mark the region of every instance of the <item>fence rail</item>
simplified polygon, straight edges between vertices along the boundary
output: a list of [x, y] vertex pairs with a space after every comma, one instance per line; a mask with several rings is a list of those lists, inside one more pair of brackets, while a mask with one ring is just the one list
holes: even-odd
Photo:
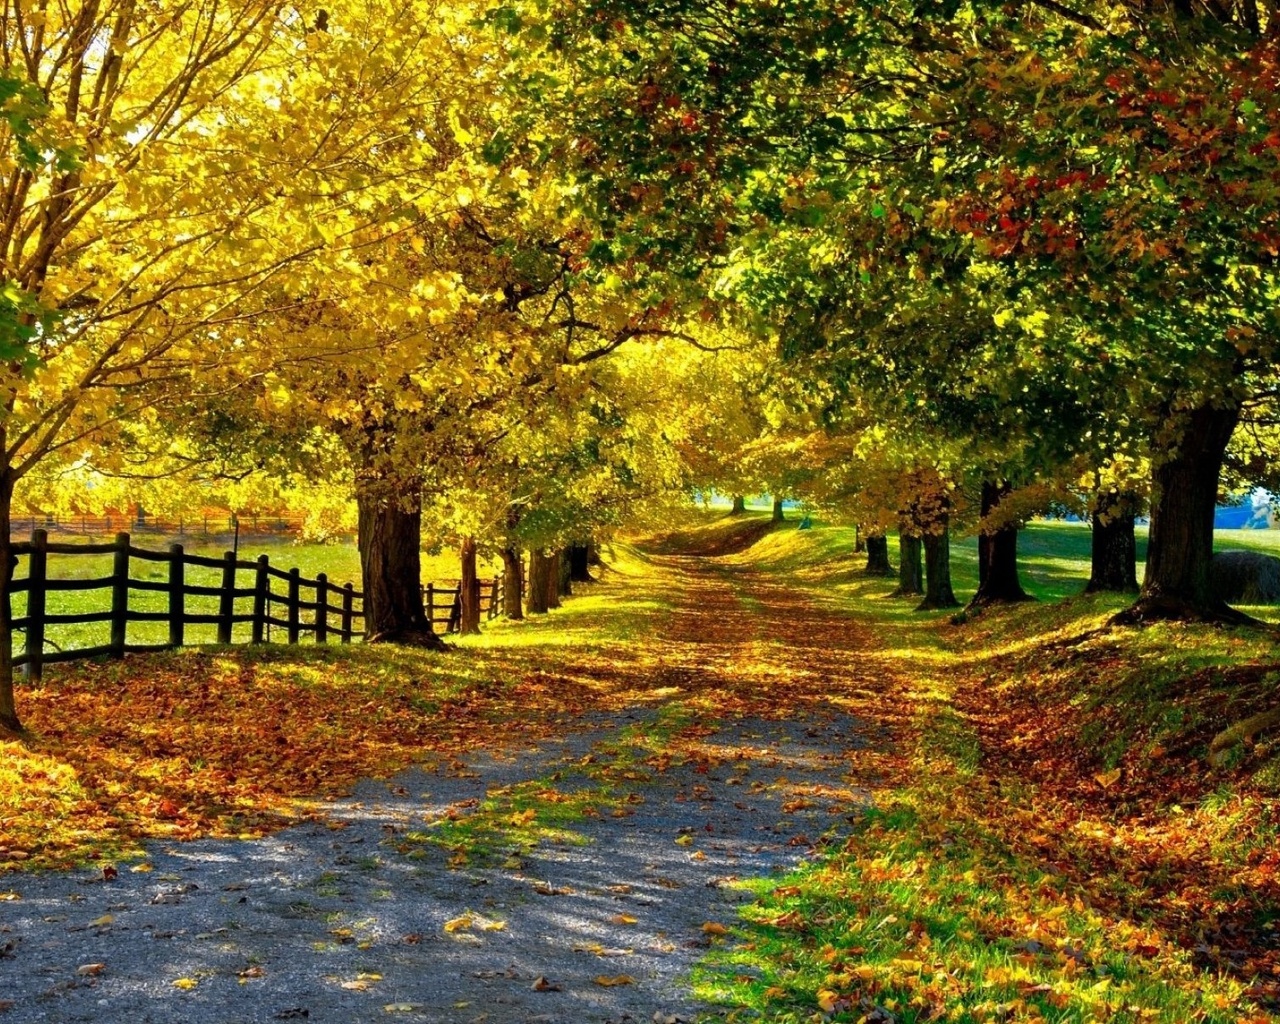
[[29, 513], [13, 515], [10, 534], [21, 537], [39, 528], [47, 532], [75, 536], [109, 536], [122, 529], [127, 529], [134, 535], [218, 537], [232, 534], [266, 536], [299, 535], [305, 523], [305, 516], [299, 513], [259, 514], [238, 514], [212, 510], [175, 517], [152, 515], [148, 513], [120, 513], [97, 515], [72, 515]]
[[[250, 643], [271, 642], [273, 626], [284, 632], [286, 643], [298, 644], [305, 633], [320, 644], [336, 639], [345, 644], [364, 635], [363, 595], [350, 583], [339, 586], [320, 573], [314, 579], [303, 577], [297, 567], [286, 571], [271, 565], [265, 553], [253, 561], [239, 560], [233, 551], [217, 558], [187, 553], [178, 542], [161, 552], [133, 546], [130, 533], [118, 533], [114, 542], [79, 544], [49, 542], [47, 531], [37, 528], [29, 541], [11, 544], [13, 555], [27, 558], [27, 575], [11, 581], [10, 594], [26, 594], [26, 613], [10, 620], [13, 632], [24, 632], [24, 648], [11, 659], [14, 667], [23, 667], [27, 680], [40, 680], [44, 664], [169, 649], [187, 645], [187, 626], [215, 626], [217, 644], [232, 644], [236, 626], [248, 625]], [[424, 606], [433, 628], [444, 625], [444, 632], [457, 632], [461, 619], [461, 582], [451, 586], [429, 582], [423, 588]], [[111, 575], [84, 579], [50, 578], [49, 556], [113, 555]], [[48, 626], [73, 626], [109, 624], [108, 643], [49, 651]], [[67, 613], [47, 612], [49, 593], [110, 591], [110, 610]], [[477, 581], [476, 603], [482, 617], [495, 618], [501, 610], [502, 580]], [[130, 643], [128, 633], [129, 623], [167, 624], [167, 642]], [[139, 579], [131, 573], [134, 562], [165, 563], [168, 577], [162, 580]], [[129, 607], [133, 592], [165, 594], [164, 610], [143, 610]], [[191, 582], [187, 569], [217, 570], [220, 582], [216, 586]], [[192, 610], [188, 598], [216, 599], [216, 612]], [[237, 574], [252, 574], [252, 586], [239, 585]], [[251, 602], [251, 611], [236, 610], [236, 600]]]

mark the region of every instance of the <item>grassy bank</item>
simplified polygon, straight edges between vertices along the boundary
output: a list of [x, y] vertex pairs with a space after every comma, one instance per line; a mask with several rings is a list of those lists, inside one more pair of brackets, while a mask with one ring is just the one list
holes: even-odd
[[[1235, 725], [1280, 705], [1280, 669], [1273, 637], [1255, 630], [1164, 624], [1139, 631], [1105, 626], [1124, 598], [1078, 596], [1088, 571], [1088, 531], [1065, 524], [1036, 524], [1023, 534], [1024, 583], [1041, 601], [990, 611], [962, 625], [887, 597], [894, 583], [863, 576], [850, 529], [776, 530], [733, 557], [740, 571], [782, 573], [813, 602], [840, 609], [879, 637], [875, 658], [915, 715], [908, 770], [877, 792], [865, 822], [840, 853], [783, 879], [756, 884], [758, 899], [745, 913], [737, 945], [713, 957], [700, 979], [701, 994], [731, 1007], [731, 1017], [777, 1021], [1263, 1021], [1280, 1008], [1280, 729], [1222, 748], [1213, 745]], [[959, 543], [955, 555], [957, 592], [972, 592], [976, 567], [973, 543]], [[1267, 548], [1272, 537], [1241, 532], [1219, 541]]]

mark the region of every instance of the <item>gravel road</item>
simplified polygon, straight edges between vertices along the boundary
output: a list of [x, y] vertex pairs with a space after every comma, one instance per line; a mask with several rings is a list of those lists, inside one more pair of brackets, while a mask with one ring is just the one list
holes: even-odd
[[708, 922], [732, 925], [736, 906], [750, 896], [734, 882], [779, 872], [814, 852], [810, 842], [848, 828], [861, 799], [847, 787], [851, 761], [863, 744], [858, 721], [837, 715], [819, 723], [731, 720], [700, 741], [708, 757], [656, 773], [637, 785], [626, 816], [599, 815], [571, 825], [580, 842], [546, 842], [527, 855], [486, 866], [449, 867], [449, 852], [429, 844], [403, 853], [404, 836], [450, 813], [463, 818], [494, 788], [558, 773], [560, 791], [589, 783], [581, 762], [643, 717], [642, 712], [589, 722], [586, 729], [535, 749], [500, 758], [478, 753], [460, 766], [364, 783], [350, 798], [324, 805], [322, 817], [262, 840], [152, 844], [144, 872], [123, 865], [113, 881], [93, 873], [6, 877], [0, 887], [0, 1016], [5, 1024], [56, 1022], [239, 1024], [295, 1019], [317, 1022], [411, 1021], [573, 1024], [688, 1020], [715, 1009], [692, 1002], [688, 972], [712, 945], [732, 941], [702, 927]]

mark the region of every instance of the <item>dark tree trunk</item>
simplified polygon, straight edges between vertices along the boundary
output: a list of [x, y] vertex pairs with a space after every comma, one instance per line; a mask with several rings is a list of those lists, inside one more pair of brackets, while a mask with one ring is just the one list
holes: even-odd
[[366, 639], [373, 642], [393, 642], [445, 649], [445, 644], [434, 632], [426, 617], [422, 595], [420, 549], [420, 507], [418, 494], [391, 495], [357, 487], [358, 545], [361, 563]]
[[865, 571], [866, 575], [883, 576], [893, 576], [894, 570], [889, 559], [888, 537], [883, 534], [875, 534], [867, 537], [866, 545], [867, 553], [867, 560]]
[[[1030, 598], [1021, 587], [1017, 565], [1017, 547], [1018, 525], [1010, 525], [984, 532], [979, 535], [979, 587], [970, 603], [974, 606], [1023, 601]], [[981, 510], [984, 517], [993, 512], [1012, 489], [1009, 485], [983, 481]]]
[[22, 726], [17, 712], [13, 677], [12, 654], [13, 633], [12, 626], [11, 591], [15, 557], [12, 553], [11, 527], [11, 512], [14, 483], [12, 471], [6, 468], [0, 471], [0, 728], [16, 733], [22, 733]]
[[572, 557], [570, 548], [563, 548], [557, 553], [558, 561], [558, 597], [564, 597], [572, 596]]
[[952, 587], [950, 563], [950, 542], [948, 525], [945, 517], [921, 537], [924, 550], [925, 576], [926, 586], [924, 599], [918, 607], [919, 611], [953, 608], [959, 605]]
[[569, 550], [570, 578], [571, 582], [581, 582], [586, 583], [595, 582], [589, 571], [590, 559], [590, 548], [588, 543], [572, 545]]
[[745, 499], [743, 496], [733, 496], [732, 503], [731, 515], [735, 516], [745, 514], [746, 510]]
[[922, 562], [923, 546], [921, 537], [900, 532], [898, 541], [899, 547], [899, 584], [891, 596], [898, 597], [913, 597], [923, 594], [923, 566]]
[[1214, 522], [1220, 474], [1226, 448], [1239, 418], [1238, 404], [1225, 408], [1202, 406], [1187, 416], [1182, 440], [1175, 451], [1154, 453], [1152, 482], [1153, 498], [1145, 577], [1136, 605], [1116, 618], [1123, 623], [1169, 619], [1253, 621], [1214, 598], [1210, 578]]
[[555, 609], [561, 606], [561, 552], [557, 550], [547, 557], [548, 562], [547, 575], [545, 582], [547, 596], [546, 600], [548, 609]]
[[480, 633], [480, 588], [477, 572], [477, 552], [474, 538], [467, 537], [462, 543], [460, 549], [460, 607], [459, 630], [460, 635], [476, 634]]
[[519, 550], [513, 547], [507, 547], [501, 551], [504, 569], [503, 582], [503, 613], [508, 619], [519, 620], [524, 618], [522, 601], [523, 573]]
[[1092, 518], [1091, 557], [1091, 574], [1085, 593], [1104, 592], [1137, 593], [1135, 524], [1137, 500], [1135, 495], [1119, 493], [1099, 493]]
[[772, 515], [772, 522], [779, 523], [785, 521], [783, 505], [783, 499], [775, 497], [773, 500]]
[[549, 581], [551, 577], [552, 561], [545, 553], [538, 549], [533, 549], [529, 555], [529, 568], [527, 609], [530, 614], [545, 614], [549, 609]]

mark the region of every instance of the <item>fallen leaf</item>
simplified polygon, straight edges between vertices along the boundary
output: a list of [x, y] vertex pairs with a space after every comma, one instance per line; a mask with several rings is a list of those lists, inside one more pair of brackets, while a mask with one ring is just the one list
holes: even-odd
[[142, 863], [135, 865], [129, 869], [133, 873], [147, 873], [154, 870], [154, 866], [149, 863]]
[[413, 1004], [400, 1002], [385, 1004], [383, 1008], [386, 1013], [403, 1013], [412, 1012], [418, 1008], [418, 1004]]
[[259, 978], [265, 976], [265, 969], [259, 965], [253, 965], [239, 972], [237, 976], [241, 979]]
[[608, 976], [603, 975], [593, 978], [595, 984], [605, 987], [614, 987], [635, 984], [635, 979], [629, 975], [621, 974], [622, 975]]
[[534, 991], [543, 992], [557, 991], [562, 991], [561, 986], [548, 980], [545, 976], [539, 976], [534, 981], [531, 987]]
[[611, 919], [612, 923], [619, 925], [633, 925], [639, 922], [636, 917], [626, 914], [616, 914]]
[[1104, 790], [1109, 788], [1121, 779], [1122, 771], [1119, 767], [1109, 771], [1095, 774], [1094, 778]]
[[472, 915], [465, 913], [457, 917], [449, 920], [444, 923], [443, 928], [444, 932], [451, 934], [466, 930], [471, 928], [474, 922]]
[[683, 846], [690, 846], [693, 842], [693, 836], [685, 834], [679, 837], [675, 840], [675, 844]]
[[114, 916], [111, 914], [106, 914], [90, 922], [90, 927], [105, 927], [114, 923]]
[[185, 991], [191, 990], [197, 987], [198, 981], [191, 978], [184, 977], [178, 979], [173, 982], [173, 986]]
[[119, 871], [115, 866], [107, 865], [102, 868], [103, 880], [109, 882], [118, 878]]
[[729, 930], [727, 927], [720, 923], [708, 921], [702, 925], [701, 931], [705, 934], [719, 936], [727, 935]]
[[96, 976], [101, 974], [105, 969], [105, 963], [90, 963], [78, 966], [76, 973], [81, 976]]

